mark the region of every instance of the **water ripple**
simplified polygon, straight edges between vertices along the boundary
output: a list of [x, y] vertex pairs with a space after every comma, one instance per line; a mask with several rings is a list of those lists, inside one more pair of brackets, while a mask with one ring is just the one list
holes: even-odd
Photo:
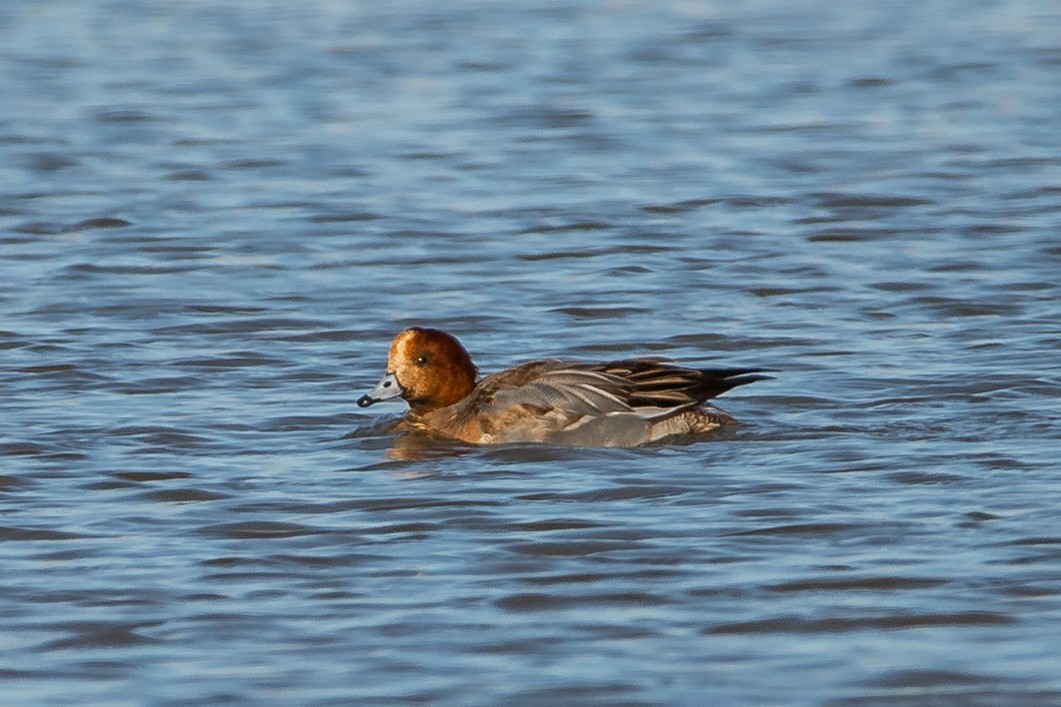
[[[22, 705], [199, 704], [1034, 705], [1061, 703], [1056, 656], [1061, 614], [1061, 486], [1057, 485], [1059, 267], [1061, 14], [1054, 3], [776, 3], [405, 3], [73, 3], [0, 3], [0, 352], [0, 613], [2, 702]], [[403, 402], [358, 409], [353, 402], [380, 379], [394, 332], [418, 324], [458, 333], [485, 375], [536, 356], [594, 360], [656, 355], [690, 365], [776, 368], [772, 379], [731, 391], [717, 402], [741, 422], [706, 439], [628, 450], [472, 446], [394, 432]]]

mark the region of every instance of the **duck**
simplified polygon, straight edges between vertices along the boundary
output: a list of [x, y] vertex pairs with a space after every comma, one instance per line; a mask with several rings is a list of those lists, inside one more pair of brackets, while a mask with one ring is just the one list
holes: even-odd
[[735, 387], [770, 378], [762, 368], [688, 368], [661, 358], [630, 358], [597, 363], [552, 358], [529, 361], [481, 378], [470, 354], [455, 336], [438, 329], [414, 326], [398, 333], [391, 342], [384, 376], [372, 390], [355, 401], [360, 408], [401, 397], [410, 407], [399, 427], [474, 445], [535, 443], [574, 447], [635, 447], [693, 435], [701, 435], [735, 423], [735, 419], [707, 402]]

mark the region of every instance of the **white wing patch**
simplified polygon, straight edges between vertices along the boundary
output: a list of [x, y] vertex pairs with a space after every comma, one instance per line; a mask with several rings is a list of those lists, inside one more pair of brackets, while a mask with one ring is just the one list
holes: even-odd
[[498, 408], [508, 408], [514, 406], [534, 406], [543, 408], [564, 410], [576, 418], [585, 415], [598, 415], [616, 412], [631, 412], [632, 408], [625, 402], [623, 394], [630, 384], [621, 378], [597, 372], [568, 369], [560, 369], [543, 373], [531, 383], [521, 386], [499, 390], [493, 397], [492, 405]]

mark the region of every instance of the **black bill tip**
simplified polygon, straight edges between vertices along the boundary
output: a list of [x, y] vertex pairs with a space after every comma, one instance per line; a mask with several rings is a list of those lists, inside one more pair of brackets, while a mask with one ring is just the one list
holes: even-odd
[[380, 401], [373, 398], [366, 394], [362, 396], [356, 400], [356, 405], [362, 408], [366, 408], [375, 403]]

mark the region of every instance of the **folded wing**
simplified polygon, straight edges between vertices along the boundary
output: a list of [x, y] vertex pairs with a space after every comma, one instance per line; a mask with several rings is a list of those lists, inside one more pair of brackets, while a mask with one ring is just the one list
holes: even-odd
[[574, 363], [555, 360], [536, 361], [484, 379], [477, 389], [477, 407], [488, 416], [501, 416], [516, 408], [551, 417], [554, 423], [573, 424], [587, 416], [634, 415], [648, 419], [669, 415], [698, 406], [732, 388], [766, 378], [759, 369], [729, 368], [689, 369], [656, 359], [631, 359], [599, 364]]

